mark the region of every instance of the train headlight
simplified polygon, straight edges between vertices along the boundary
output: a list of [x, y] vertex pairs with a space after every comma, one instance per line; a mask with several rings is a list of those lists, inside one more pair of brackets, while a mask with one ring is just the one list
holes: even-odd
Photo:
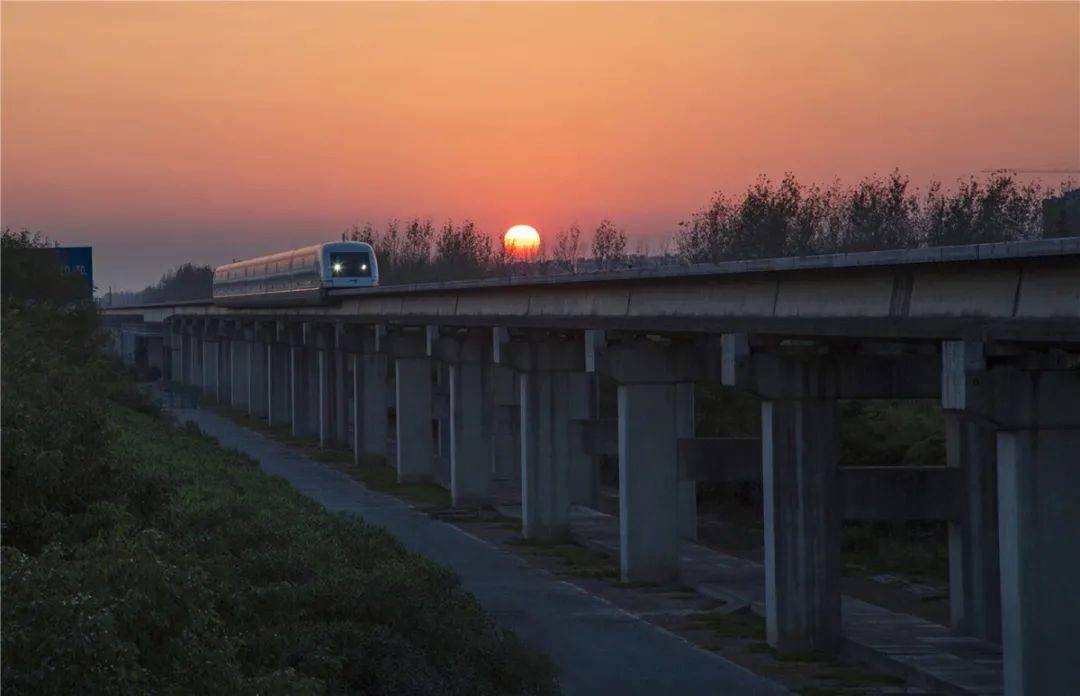
[[340, 274], [345, 266], [340, 262], [333, 262], [332, 269], [335, 274]]
[[365, 263], [360, 266], [361, 271], [367, 271], [368, 269], [368, 265]]

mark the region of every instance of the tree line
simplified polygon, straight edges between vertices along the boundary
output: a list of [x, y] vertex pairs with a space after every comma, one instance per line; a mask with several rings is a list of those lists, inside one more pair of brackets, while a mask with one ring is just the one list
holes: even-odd
[[[935, 181], [922, 192], [912, 186], [909, 178], [896, 171], [886, 177], [868, 177], [852, 187], [804, 185], [788, 174], [778, 183], [762, 177], [737, 198], [718, 192], [706, 207], [681, 223], [674, 239], [679, 257], [688, 262], [698, 262], [925, 247], [1021, 240], [1043, 236], [1042, 204], [1054, 192], [1038, 183], [1022, 184], [1006, 173], [982, 179], [961, 180], [951, 192]], [[1059, 230], [1047, 230], [1045, 236], [1054, 236]]]
[[157, 283], [152, 284], [139, 291], [110, 293], [106, 298], [106, 304], [117, 306], [145, 303], [204, 299], [212, 296], [213, 267], [206, 265], [199, 265], [188, 262], [166, 272]]
[[[355, 224], [344, 230], [343, 238], [371, 243], [378, 254], [381, 283], [387, 285], [517, 275], [539, 275], [658, 265], [982, 243], [1060, 236], [1065, 230], [1043, 229], [1043, 201], [1059, 192], [1037, 182], [1024, 184], [1006, 172], [958, 181], [950, 190], [937, 180], [920, 190], [903, 174], [897, 170], [886, 176], [872, 175], [851, 186], [804, 184], [788, 173], [778, 182], [763, 176], [736, 195], [718, 191], [705, 206], [680, 222], [652, 255], [643, 239], [630, 251], [626, 229], [605, 218], [588, 234], [576, 223], [551, 235], [535, 257], [525, 262], [510, 257], [500, 242], [468, 220], [437, 225], [430, 219], [391, 220], [378, 228], [373, 223]], [[110, 299], [115, 304], [198, 299], [212, 296], [212, 267], [186, 263], [166, 273], [159, 282], [134, 293], [118, 293]], [[1061, 187], [1062, 192], [1075, 185], [1070, 181]]]
[[414, 218], [403, 223], [396, 220], [390, 220], [382, 230], [371, 224], [354, 225], [345, 232], [345, 239], [370, 243], [377, 251], [381, 284], [394, 284], [469, 279], [505, 275], [525, 275], [558, 271], [576, 272], [583, 255], [590, 251], [594, 267], [611, 268], [626, 264], [628, 258], [626, 253], [627, 239], [626, 231], [605, 218], [595, 230], [590, 250], [585, 248], [580, 227], [576, 224], [559, 232], [550, 248], [542, 243], [538, 254], [527, 260], [516, 259], [508, 253], [501, 243], [479, 230], [474, 222], [467, 220], [457, 225], [451, 220], [437, 228], [430, 219]]
[[752, 258], [796, 256], [1021, 240], [1062, 234], [1065, 230], [1043, 229], [1042, 201], [1058, 192], [1037, 183], [1023, 184], [1007, 173], [960, 181], [949, 191], [937, 180], [920, 192], [899, 170], [888, 175], [867, 177], [853, 186], [804, 184], [788, 173], [778, 182], [762, 176], [738, 196], [718, 191], [705, 207], [679, 223], [671, 237], [662, 244], [659, 254], [650, 256], [643, 240], [631, 254], [625, 230], [606, 218], [593, 230], [591, 244], [586, 243], [581, 227], [575, 224], [558, 232], [530, 263], [517, 263], [471, 222], [435, 228], [430, 220], [413, 219], [402, 225], [394, 219], [381, 231], [369, 223], [347, 229], [346, 237], [371, 243], [379, 253], [380, 271], [384, 284], [519, 274], [569, 273], [664, 263], [697, 263]]

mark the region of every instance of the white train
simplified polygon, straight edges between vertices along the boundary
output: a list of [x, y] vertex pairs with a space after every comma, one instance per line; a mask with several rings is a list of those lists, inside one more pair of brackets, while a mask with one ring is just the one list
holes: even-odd
[[371, 245], [361, 242], [331, 242], [226, 264], [215, 269], [212, 292], [215, 303], [232, 307], [255, 306], [278, 306], [323, 304], [327, 302], [327, 291], [332, 288], [372, 287], [378, 285], [378, 266], [375, 252]]

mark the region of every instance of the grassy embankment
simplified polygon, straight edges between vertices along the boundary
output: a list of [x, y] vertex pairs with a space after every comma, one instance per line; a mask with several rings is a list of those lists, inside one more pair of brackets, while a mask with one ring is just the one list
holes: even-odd
[[557, 687], [548, 661], [526, 652], [514, 637], [496, 628], [447, 570], [405, 550], [388, 534], [355, 518], [329, 514], [279, 479], [266, 476], [248, 457], [222, 448], [195, 429], [176, 429], [110, 369], [93, 334], [93, 312], [77, 316], [86, 332], [61, 327], [68, 318], [44, 310], [5, 311], [3, 345], [3, 592], [2, 685], [5, 693], [417, 693], [552, 693]]

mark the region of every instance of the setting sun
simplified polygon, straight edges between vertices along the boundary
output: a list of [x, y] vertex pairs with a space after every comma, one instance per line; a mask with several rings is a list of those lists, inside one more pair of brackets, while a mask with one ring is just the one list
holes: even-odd
[[515, 258], [528, 258], [534, 256], [540, 248], [540, 236], [536, 229], [528, 225], [520, 224], [512, 226], [505, 234], [503, 240], [505, 251]]

